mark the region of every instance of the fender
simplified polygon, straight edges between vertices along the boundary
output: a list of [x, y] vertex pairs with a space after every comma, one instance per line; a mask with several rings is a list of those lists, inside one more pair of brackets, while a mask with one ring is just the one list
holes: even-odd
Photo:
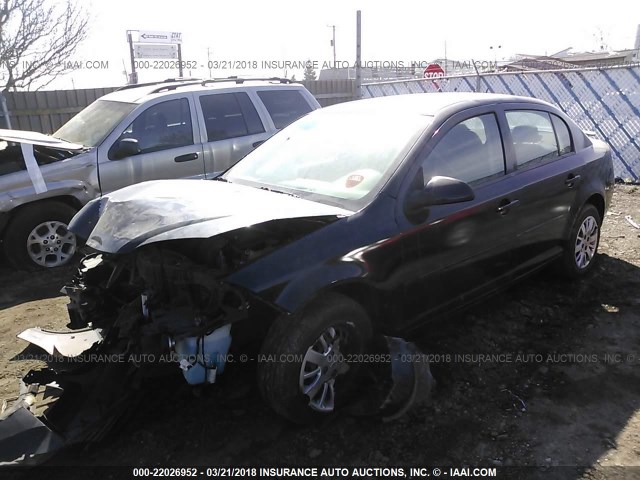
[[99, 196], [99, 192], [89, 184], [80, 180], [64, 180], [62, 181], [47, 182], [47, 191], [43, 193], [38, 194], [32, 186], [27, 186], [4, 192], [0, 196], [0, 211], [9, 212], [18, 207], [38, 201], [43, 201], [55, 199], [62, 197], [72, 197], [77, 201], [79, 205], [84, 205], [93, 199]]
[[395, 199], [382, 197], [368, 207], [366, 215], [355, 214], [332, 223], [266, 256], [226, 277], [225, 281], [248, 290], [289, 313], [295, 313], [320, 292], [349, 283], [365, 283], [373, 288], [389, 284], [396, 265], [396, 256], [400, 255], [399, 244], [389, 239], [398, 233], [393, 214]]

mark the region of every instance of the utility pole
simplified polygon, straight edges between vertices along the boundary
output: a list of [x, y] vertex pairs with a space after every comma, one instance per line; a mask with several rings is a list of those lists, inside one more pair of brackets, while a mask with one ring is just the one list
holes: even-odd
[[445, 78], [447, 75], [447, 62], [448, 64], [447, 57], [447, 42], [445, 39], [444, 44], [444, 68], [443, 68]]
[[211, 48], [207, 47], [207, 57], [208, 61], [209, 77], [211, 80], [212, 76], [212, 70], [211, 65], [212, 67], [210, 56], [210, 49]]
[[182, 56], [181, 45], [179, 42], [177, 46], [178, 62], [179, 78], [183, 78], [183, 67]]
[[362, 98], [361, 87], [362, 82], [361, 59], [361, 12], [359, 9], [357, 12], [356, 39], [356, 78], [355, 82], [356, 94], [356, 98], [358, 99]]
[[332, 28], [332, 36], [331, 45], [333, 48], [333, 68], [336, 68], [336, 49], [335, 34], [336, 26], [334, 25], [327, 25], [327, 27]]

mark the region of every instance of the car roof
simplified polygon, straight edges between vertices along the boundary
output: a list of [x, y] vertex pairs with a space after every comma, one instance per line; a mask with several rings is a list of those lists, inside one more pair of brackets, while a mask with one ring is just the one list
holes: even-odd
[[239, 80], [235, 79], [227, 79], [204, 84], [202, 80], [175, 82], [162, 82], [145, 85], [135, 86], [128, 86], [105, 95], [100, 100], [104, 100], [134, 103], [142, 103], [152, 98], [180, 92], [199, 92], [233, 90], [242, 89], [258, 89], [262, 90], [273, 89], [304, 89], [303, 85], [298, 83], [284, 83], [279, 80], [259, 80], [243, 79]]
[[534, 98], [500, 94], [464, 92], [439, 92], [435, 93], [400, 94], [383, 97], [370, 98], [352, 102], [343, 103], [329, 107], [325, 107], [323, 111], [331, 111], [335, 113], [355, 113], [371, 111], [382, 113], [390, 113], [396, 111], [406, 113], [412, 113], [420, 115], [435, 116], [441, 111], [453, 106], [456, 111], [477, 106], [501, 103], [528, 103], [549, 106], [546, 102]]

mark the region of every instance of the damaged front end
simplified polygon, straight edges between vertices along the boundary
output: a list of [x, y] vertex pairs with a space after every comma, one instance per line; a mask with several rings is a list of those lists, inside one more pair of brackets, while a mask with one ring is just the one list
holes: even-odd
[[215, 382], [217, 376], [224, 371], [225, 361], [231, 342], [231, 326], [248, 316], [249, 302], [246, 293], [219, 280], [240, 259], [232, 258], [222, 247], [214, 257], [197, 263], [182, 252], [182, 248], [193, 252], [193, 244], [184, 241], [146, 247], [126, 255], [97, 254], [86, 257], [81, 263], [77, 277], [63, 289], [70, 299], [68, 306], [70, 332], [59, 333], [31, 328], [18, 336], [47, 351], [48, 368], [29, 372], [22, 381], [20, 395], [11, 403], [5, 401], [0, 416], [0, 464], [39, 463], [65, 445], [99, 440], [121, 419], [140, 390], [142, 379], [169, 367], [181, 370], [187, 382], [192, 385]]

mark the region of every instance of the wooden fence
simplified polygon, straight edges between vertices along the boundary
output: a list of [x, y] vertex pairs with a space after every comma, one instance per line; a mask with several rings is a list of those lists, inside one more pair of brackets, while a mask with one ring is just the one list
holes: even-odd
[[[106, 88], [26, 92], [10, 92], [5, 94], [9, 115], [13, 129], [33, 131], [50, 134], [57, 130], [76, 114], [98, 98], [115, 90], [115, 88]], [[316, 98], [322, 107], [356, 99], [354, 80], [324, 80], [322, 81], [307, 81], [301, 82]], [[6, 124], [0, 108], [0, 128], [6, 128]]]

